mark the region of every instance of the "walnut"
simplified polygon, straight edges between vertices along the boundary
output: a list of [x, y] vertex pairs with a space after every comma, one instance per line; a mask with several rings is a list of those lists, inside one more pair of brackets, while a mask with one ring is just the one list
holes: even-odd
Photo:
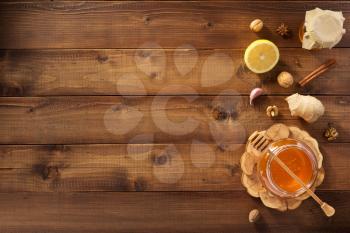
[[263, 21], [259, 19], [257, 19], [253, 20], [250, 24], [250, 29], [254, 32], [258, 32], [262, 30], [263, 26]]
[[277, 80], [280, 86], [286, 88], [290, 87], [294, 82], [293, 76], [288, 72], [284, 71], [282, 72], [278, 75]]
[[328, 123], [328, 128], [325, 130], [324, 135], [326, 137], [328, 141], [332, 141], [336, 139], [339, 135], [339, 134], [335, 128], [331, 126], [333, 125], [329, 124]]
[[254, 209], [250, 211], [249, 216], [249, 222], [252, 223], [257, 222], [259, 220], [260, 216], [260, 214], [258, 210], [256, 209]]
[[289, 28], [286, 24], [282, 23], [276, 30], [277, 34], [278, 34], [284, 38], [287, 38], [291, 36], [291, 34]]
[[274, 117], [278, 116], [278, 107], [276, 106], [268, 106], [266, 110], [267, 117], [268, 116], [270, 117]]

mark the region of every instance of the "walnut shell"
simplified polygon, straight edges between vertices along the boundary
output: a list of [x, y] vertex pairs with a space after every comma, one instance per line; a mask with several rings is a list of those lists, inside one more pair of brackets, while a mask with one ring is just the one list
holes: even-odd
[[284, 71], [282, 72], [278, 75], [277, 80], [280, 86], [284, 88], [288, 88], [293, 85], [294, 81], [293, 76], [288, 72]]
[[272, 117], [277, 117], [278, 115], [278, 107], [274, 105], [272, 106], [268, 106], [266, 110], [266, 112], [267, 116]]
[[330, 125], [329, 125], [325, 132], [324, 131], [324, 136], [326, 137], [328, 141], [332, 141], [336, 139], [339, 135], [339, 134], [335, 128]]
[[254, 32], [258, 32], [262, 30], [263, 26], [263, 21], [259, 19], [257, 19], [253, 20], [250, 24], [250, 29]]

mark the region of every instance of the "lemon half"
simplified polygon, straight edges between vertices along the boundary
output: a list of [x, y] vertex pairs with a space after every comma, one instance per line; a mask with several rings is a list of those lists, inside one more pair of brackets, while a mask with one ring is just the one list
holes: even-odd
[[268, 40], [266, 40], [260, 39], [253, 42], [249, 45], [245, 51], [244, 57], [244, 61], [246, 65], [249, 69], [255, 73], [264, 73], [269, 71], [275, 67], [279, 60], [279, 51], [277, 46], [272, 42]]

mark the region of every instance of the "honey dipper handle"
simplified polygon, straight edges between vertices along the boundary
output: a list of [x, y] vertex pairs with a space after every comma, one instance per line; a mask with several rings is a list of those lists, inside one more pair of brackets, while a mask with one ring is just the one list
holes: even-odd
[[293, 178], [300, 185], [305, 188], [307, 193], [318, 203], [325, 214], [329, 217], [333, 216], [335, 213], [335, 209], [331, 206], [325, 202], [322, 201], [312, 190], [308, 188], [302, 180], [292, 171], [289, 168], [282, 160], [277, 157], [279, 156], [274, 156], [274, 160]]

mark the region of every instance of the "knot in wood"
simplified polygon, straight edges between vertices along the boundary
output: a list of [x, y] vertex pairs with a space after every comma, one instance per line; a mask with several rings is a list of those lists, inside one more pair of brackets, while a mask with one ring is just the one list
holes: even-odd
[[212, 114], [214, 119], [220, 121], [227, 119], [229, 115], [228, 112], [225, 111], [225, 109], [219, 107], [215, 107], [217, 108], [214, 108]]
[[59, 171], [57, 166], [45, 166], [42, 171], [42, 176], [44, 180], [54, 178], [58, 176], [59, 175]]
[[0, 82], [0, 87], [1, 95], [4, 96], [23, 96], [23, 90], [22, 86], [18, 83], [14, 81], [9, 81], [11, 82], [1, 83]]
[[151, 79], [155, 79], [158, 75], [158, 73], [156, 72], [151, 72], [149, 76]]
[[208, 21], [206, 25], [208, 27], [212, 27], [213, 25], [213, 23], [209, 21]]
[[146, 50], [140, 50], [137, 52], [137, 56], [141, 58], [147, 58], [151, 56], [151, 52]]
[[64, 152], [69, 150], [69, 148], [65, 145], [57, 144], [53, 144], [55, 145], [48, 145], [47, 147], [49, 151], [54, 153], [59, 152]]
[[147, 188], [147, 183], [146, 179], [143, 178], [143, 177], [139, 177], [135, 180], [134, 185], [134, 187], [136, 191], [145, 191]]
[[149, 24], [150, 20], [151, 19], [147, 16], [145, 16], [144, 19], [144, 24], [147, 25]]
[[162, 165], [166, 164], [168, 160], [168, 156], [167, 155], [163, 153], [164, 154], [158, 155], [154, 155], [153, 158], [153, 163], [156, 165]]
[[240, 166], [237, 164], [232, 164], [234, 165], [228, 164], [230, 165], [226, 165], [226, 166], [229, 171], [231, 176], [234, 176], [239, 173], [240, 169]]
[[99, 54], [96, 59], [97, 59], [99, 63], [104, 63], [108, 60], [108, 56]]

